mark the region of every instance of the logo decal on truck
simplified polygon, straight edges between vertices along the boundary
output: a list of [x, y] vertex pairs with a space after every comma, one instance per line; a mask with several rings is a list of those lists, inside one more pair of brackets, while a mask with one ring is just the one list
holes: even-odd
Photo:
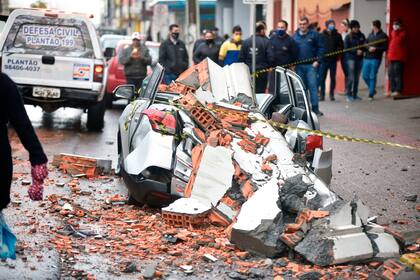
[[78, 63], [73, 65], [73, 80], [89, 81], [90, 75], [90, 65], [88, 64], [80, 64]]

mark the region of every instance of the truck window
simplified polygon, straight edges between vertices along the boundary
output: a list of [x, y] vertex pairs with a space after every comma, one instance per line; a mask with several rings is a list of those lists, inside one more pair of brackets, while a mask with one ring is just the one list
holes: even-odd
[[15, 20], [12, 25], [7, 37], [2, 51], [15, 53], [73, 57], [91, 58], [94, 57], [94, 53], [90, 35], [86, 24], [83, 20], [77, 19], [44, 17], [29, 15], [20, 15]]

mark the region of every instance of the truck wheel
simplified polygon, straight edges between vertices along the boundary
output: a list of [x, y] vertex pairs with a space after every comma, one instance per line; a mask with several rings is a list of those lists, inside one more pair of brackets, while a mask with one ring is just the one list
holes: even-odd
[[106, 109], [111, 109], [113, 104], [113, 95], [109, 93], [105, 93], [104, 95], [105, 105]]
[[98, 103], [93, 105], [88, 109], [87, 118], [87, 126], [88, 130], [93, 131], [100, 131], [103, 129], [104, 125], [105, 104], [105, 97], [103, 100]]

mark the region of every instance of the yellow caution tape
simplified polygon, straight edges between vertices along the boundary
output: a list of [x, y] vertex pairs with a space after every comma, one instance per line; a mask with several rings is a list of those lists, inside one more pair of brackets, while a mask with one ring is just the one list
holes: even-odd
[[[263, 120], [256, 118], [251, 118], [252, 121], [257, 121], [266, 123], [270, 125], [275, 128], [294, 130], [304, 132], [313, 135], [323, 136], [330, 139], [339, 141], [359, 143], [373, 144], [394, 147], [403, 148], [420, 151], [420, 147], [411, 146], [387, 141], [377, 140], [362, 138], [355, 137], [318, 130], [315, 130], [298, 127], [269, 120]], [[201, 108], [211, 113], [216, 113], [216, 115], [218, 111], [226, 115], [235, 115], [235, 113], [230, 113], [229, 111], [215, 108], [210, 108], [203, 106], [197, 106], [191, 105], [191, 107]], [[181, 105], [176, 103], [172, 101], [168, 102], [160, 102], [161, 103], [171, 105], [179, 109], [183, 109]]]
[[[385, 39], [381, 39], [367, 43], [344, 49], [327, 53], [322, 56], [325, 57], [333, 56], [337, 55], [342, 54], [349, 51], [355, 50], [366, 47], [375, 45], [381, 43], [385, 42], [389, 39], [383, 38]], [[315, 57], [314, 57], [297, 61], [288, 64], [280, 65], [280, 66], [284, 68], [289, 68], [296, 65], [300, 64], [304, 64], [320, 60], [321, 57], [317, 56]], [[276, 67], [272, 67], [264, 69], [263, 69], [256, 71], [251, 75], [257, 77], [258, 77], [259, 74], [265, 73], [273, 71]]]

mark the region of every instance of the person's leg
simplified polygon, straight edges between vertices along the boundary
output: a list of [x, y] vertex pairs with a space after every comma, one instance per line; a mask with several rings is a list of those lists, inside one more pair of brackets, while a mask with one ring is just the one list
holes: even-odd
[[270, 95], [271, 94], [275, 94], [274, 90], [275, 88], [275, 70], [274, 70], [268, 73], [268, 81], [269, 79], [268, 85]]
[[330, 100], [335, 100], [334, 94], [335, 90], [336, 82], [336, 75], [337, 63], [338, 62], [334, 61], [329, 64], [330, 77]]
[[372, 97], [374, 96], [376, 92], [377, 74], [380, 64], [380, 60], [378, 59], [372, 59], [372, 64], [370, 74], [370, 83], [369, 92], [369, 96]]
[[346, 94], [347, 101], [352, 101], [353, 99], [352, 90], [354, 81], [355, 71], [355, 60], [346, 60], [347, 64], [346, 66], [348, 75], [347, 75]]
[[318, 96], [317, 91], [317, 69], [315, 68], [311, 65], [307, 65], [307, 86], [310, 93], [310, 98], [312, 106], [312, 110], [316, 113], [318, 114], [319, 112]]
[[390, 87], [391, 93], [395, 92], [395, 83], [394, 76], [395, 78], [394, 67], [394, 61], [390, 61], [388, 72], [388, 75], [390, 83]]
[[11, 154], [10, 153], [4, 158], [2, 158], [2, 162], [0, 162], [0, 170], [2, 174], [2, 176], [0, 176], [0, 184], [1, 188], [0, 199], [0, 211], [7, 207], [7, 206], [10, 202], [10, 192], [12, 179], [13, 169]]
[[330, 62], [323, 62], [320, 64], [319, 71], [319, 81], [318, 81], [320, 88], [320, 99], [322, 102], [325, 98], [325, 82], [327, 74], [329, 63]]
[[354, 81], [353, 84], [353, 98], [357, 100], [361, 100], [361, 99], [358, 95], [358, 90], [359, 82], [361, 71], [363, 64], [363, 60], [359, 60], [355, 61]]
[[369, 96], [373, 96], [372, 92], [371, 91], [371, 79], [370, 79], [372, 67], [372, 60], [370, 59], [364, 59], [363, 61], [362, 72], [362, 76], [368, 88], [369, 94]]
[[394, 67], [395, 75], [395, 91], [400, 94], [401, 94], [403, 83], [403, 62], [399, 61], [395, 61], [395, 69]]

